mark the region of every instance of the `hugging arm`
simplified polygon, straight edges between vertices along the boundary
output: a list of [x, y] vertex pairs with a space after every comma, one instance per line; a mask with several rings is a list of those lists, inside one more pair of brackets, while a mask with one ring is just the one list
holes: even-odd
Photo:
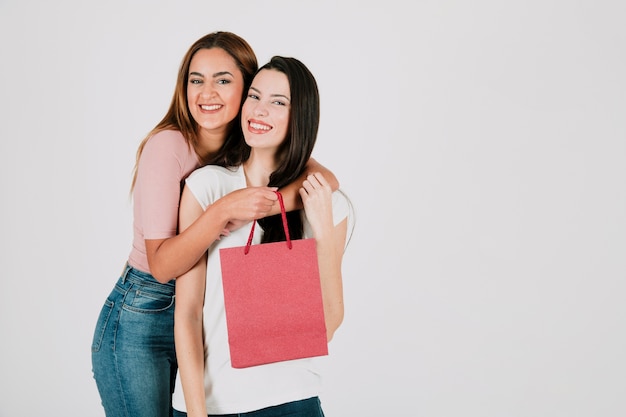
[[[315, 158], [310, 158], [305, 171], [299, 178], [290, 184], [280, 189], [283, 199], [286, 211], [291, 211], [301, 209], [304, 207], [300, 196], [299, 191], [308, 175], [316, 173], [321, 173], [326, 180], [332, 191], [339, 189], [339, 182], [333, 173], [314, 159]], [[271, 211], [270, 209], [269, 215], [280, 214], [280, 207], [276, 204]]]
[[[310, 158], [304, 173], [294, 181], [286, 186], [280, 189], [286, 211], [292, 211], [302, 209], [303, 205], [299, 190], [309, 174], [316, 173], [320, 173], [325, 178], [332, 191], [336, 191], [339, 187], [339, 182], [333, 173], [314, 159]], [[242, 219], [232, 218], [225, 227], [229, 232], [237, 229], [253, 219]], [[268, 209], [264, 215], [256, 217], [256, 219], [281, 213], [279, 204], [274, 204]], [[241, 189], [228, 194], [239, 193]], [[247, 187], [249, 189], [255, 187]], [[258, 212], [262, 212], [259, 208]]]
[[[164, 283], [183, 274], [192, 268], [209, 246], [227, 230], [234, 230], [249, 221], [280, 213], [280, 206], [276, 204], [277, 196], [270, 187], [249, 187], [229, 193], [212, 204], [184, 229], [179, 226], [179, 233], [175, 236], [165, 239], [145, 239], [146, 253], [151, 273], [158, 281]], [[281, 189], [286, 210], [291, 211], [304, 208], [299, 194], [299, 190], [308, 174], [317, 172], [322, 174], [333, 191], [339, 188], [339, 183], [332, 172], [311, 158], [304, 173], [294, 182]], [[184, 186], [182, 199], [189, 190]]]
[[[152, 274], [159, 282], [167, 282], [185, 273], [191, 268], [214, 241], [220, 237], [230, 220], [237, 219], [248, 222], [268, 215], [273, 208], [277, 198], [271, 187], [250, 187], [232, 192], [216, 201], [198, 214], [195, 219], [183, 228], [179, 218], [179, 235], [166, 239], [145, 240], [148, 260]], [[199, 207], [198, 203], [185, 185], [181, 199], [181, 211], [183, 207], [183, 200], [191, 199]]]

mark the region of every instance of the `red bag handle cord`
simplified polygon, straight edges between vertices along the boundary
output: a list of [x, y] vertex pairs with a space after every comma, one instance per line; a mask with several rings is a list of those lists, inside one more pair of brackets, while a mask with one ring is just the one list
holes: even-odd
[[[289, 233], [287, 218], [283, 200], [282, 195], [279, 191], [275, 191], [276, 195], [277, 195], [281, 210], [281, 215], [284, 229], [286, 238], [287, 246], [290, 249], [292, 249], [292, 245]], [[249, 237], [243, 254], [248, 254], [253, 238], [254, 231], [256, 223], [256, 220], [254, 220], [251, 229]]]

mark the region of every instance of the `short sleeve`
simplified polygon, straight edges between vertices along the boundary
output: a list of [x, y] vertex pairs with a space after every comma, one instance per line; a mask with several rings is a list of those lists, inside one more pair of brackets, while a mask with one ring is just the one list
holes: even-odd
[[220, 198], [232, 191], [245, 187], [245, 177], [243, 173], [243, 168], [240, 166], [236, 168], [226, 168], [214, 165], [208, 165], [194, 171], [186, 180], [185, 184], [189, 190], [204, 210], [210, 205]]
[[171, 131], [164, 131], [156, 134], [148, 140], [143, 150], [138, 164], [137, 175], [134, 197], [134, 204], [137, 209], [136, 220], [140, 221], [144, 239], [160, 239], [172, 237], [177, 234], [178, 214], [182, 181], [189, 172], [197, 166], [197, 159], [180, 133]]

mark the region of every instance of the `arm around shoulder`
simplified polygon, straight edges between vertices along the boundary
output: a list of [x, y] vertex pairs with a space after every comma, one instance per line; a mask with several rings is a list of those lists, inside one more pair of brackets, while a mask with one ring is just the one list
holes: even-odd
[[[321, 173], [333, 191], [337, 191], [340, 185], [338, 180], [332, 171], [331, 171], [313, 158], [310, 158], [305, 171], [297, 180], [286, 186], [280, 189], [283, 199], [286, 211], [290, 211], [302, 209], [303, 207], [302, 201], [300, 197], [299, 191], [307, 177], [312, 174], [317, 173]], [[278, 206], [269, 214], [276, 214], [280, 213]]]
[[158, 240], [146, 240], [146, 250], [152, 275], [160, 282], [166, 282], [183, 274], [193, 267], [198, 260], [213, 242], [218, 238], [228, 221], [228, 214], [218, 206], [210, 206], [204, 211], [186, 185], [181, 196], [179, 212], [179, 234], [171, 238]]
[[334, 173], [324, 166], [322, 165], [313, 158], [310, 158], [309, 162], [307, 165], [307, 174], [321, 173], [326, 180], [329, 186], [331, 187], [332, 191], [337, 191], [340, 186], [339, 182]]

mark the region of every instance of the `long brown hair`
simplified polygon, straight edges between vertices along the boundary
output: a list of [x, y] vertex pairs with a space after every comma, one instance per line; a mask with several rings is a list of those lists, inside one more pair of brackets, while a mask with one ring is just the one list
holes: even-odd
[[[139, 145], [136, 155], [136, 159], [131, 187], [131, 192], [134, 187], [136, 180], [138, 163], [145, 144], [156, 133], [166, 130], [179, 130], [189, 145], [196, 149], [200, 139], [198, 125], [190, 113], [187, 98], [187, 89], [190, 63], [195, 54], [201, 49], [221, 48], [234, 59], [242, 73], [244, 82], [244, 86], [241, 104], [242, 104], [258, 66], [257, 58], [252, 48], [244, 39], [233, 33], [222, 31], [217, 31], [206, 35], [199, 39], [189, 48], [182, 61], [179, 69], [174, 93], [169, 109], [163, 118], [146, 136]], [[199, 155], [203, 164], [213, 163], [225, 166], [232, 165], [240, 151], [239, 144], [241, 140], [241, 109], [231, 124], [231, 131], [220, 149], [213, 155]]]

